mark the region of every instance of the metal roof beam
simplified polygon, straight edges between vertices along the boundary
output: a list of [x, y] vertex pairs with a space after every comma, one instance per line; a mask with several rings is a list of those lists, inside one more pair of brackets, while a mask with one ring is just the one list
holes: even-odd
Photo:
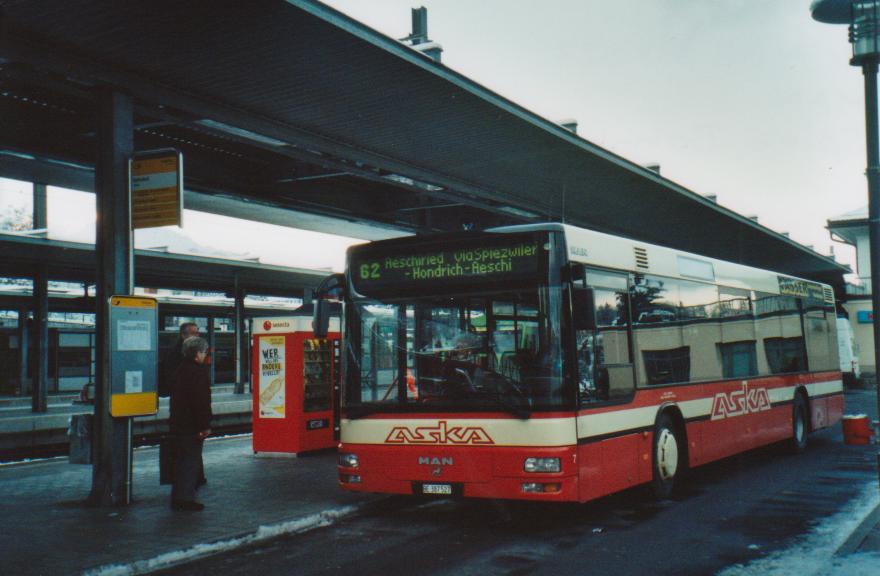
[[[263, 137], [284, 142], [306, 153], [317, 151], [353, 162], [360, 162], [426, 182], [434, 182], [447, 189], [457, 191], [457, 200], [478, 202], [482, 199], [490, 199], [505, 205], [512, 204], [510, 196], [397, 160], [376, 152], [351, 145], [275, 120], [149, 81], [135, 74], [102, 66], [88, 59], [76, 56], [68, 49], [34, 41], [19, 33], [9, 24], [0, 57], [13, 62], [27, 62], [42, 69], [84, 82], [109, 86], [135, 94], [140, 101], [177, 109], [195, 117], [206, 118], [251, 131]], [[549, 217], [542, 207], [533, 206], [527, 201], [513, 203], [518, 207]]]

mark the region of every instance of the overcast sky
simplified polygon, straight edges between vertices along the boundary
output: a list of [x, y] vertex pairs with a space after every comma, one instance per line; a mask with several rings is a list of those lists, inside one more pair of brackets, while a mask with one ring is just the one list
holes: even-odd
[[548, 119], [576, 118], [580, 136], [640, 164], [660, 163], [663, 175], [701, 194], [717, 194], [719, 202], [745, 215], [758, 215], [761, 223], [827, 253], [831, 241], [824, 227], [827, 219], [866, 204], [863, 85], [860, 70], [850, 66], [846, 27], [821, 24], [811, 19], [808, 0], [440, 0], [417, 3], [406, 0], [330, 0], [326, 3], [390, 36], [401, 38], [410, 33], [410, 8], [422, 5], [428, 8], [429, 36], [444, 46], [443, 63]]
[[[827, 253], [831, 241], [824, 227], [827, 219], [866, 204], [862, 79], [859, 69], [849, 66], [850, 49], [845, 27], [821, 24], [811, 20], [808, 0], [436, 0], [331, 0], [327, 3], [387, 35], [400, 39], [410, 32], [410, 8], [427, 6], [430, 38], [442, 44], [444, 64], [551, 120], [575, 117], [582, 137], [640, 164], [660, 163], [663, 175], [701, 194], [717, 194], [720, 203], [746, 215], [758, 215], [761, 223]], [[202, 245], [263, 257], [264, 261], [303, 266], [341, 266], [344, 249], [353, 240], [311, 236], [207, 215], [187, 214], [186, 232]], [[94, 236], [93, 196], [57, 194], [50, 210], [50, 230], [57, 237]], [[0, 209], [11, 197], [10, 186], [0, 184]], [[843, 260], [852, 261], [851, 252], [838, 244], [835, 248]]]

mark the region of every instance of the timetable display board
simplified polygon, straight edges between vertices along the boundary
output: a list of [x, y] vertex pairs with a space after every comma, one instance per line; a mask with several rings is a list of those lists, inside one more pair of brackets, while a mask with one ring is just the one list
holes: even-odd
[[481, 236], [463, 241], [385, 245], [379, 243], [351, 249], [349, 266], [351, 281], [356, 292], [363, 295], [373, 295], [389, 291], [402, 292], [429, 290], [433, 287], [487, 282], [500, 283], [539, 278], [547, 260], [546, 234], [498, 234]]
[[158, 369], [158, 303], [154, 298], [133, 296], [112, 296], [109, 303], [110, 333], [111, 340], [110, 361], [111, 387], [111, 417], [124, 417], [156, 414], [158, 409], [157, 373]]
[[183, 156], [178, 150], [158, 150], [137, 153], [130, 161], [131, 221], [132, 229], [137, 229], [175, 225], [182, 226], [183, 202]]

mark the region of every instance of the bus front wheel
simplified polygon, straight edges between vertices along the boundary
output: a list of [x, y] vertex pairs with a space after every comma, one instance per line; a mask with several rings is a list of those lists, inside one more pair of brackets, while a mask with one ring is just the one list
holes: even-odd
[[652, 488], [656, 497], [661, 499], [668, 498], [674, 490], [676, 481], [681, 475], [683, 466], [683, 452], [682, 448], [684, 440], [669, 414], [662, 414], [655, 426], [653, 446], [653, 473]]

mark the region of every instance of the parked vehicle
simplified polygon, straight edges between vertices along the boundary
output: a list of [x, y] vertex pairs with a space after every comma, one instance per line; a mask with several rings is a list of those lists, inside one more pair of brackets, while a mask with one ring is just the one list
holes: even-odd
[[861, 376], [859, 361], [859, 350], [858, 345], [855, 340], [854, 333], [851, 324], [847, 318], [842, 316], [837, 316], [837, 330], [840, 367], [842, 373], [845, 386], [851, 386], [857, 382]]
[[772, 442], [789, 440], [794, 450], [802, 452], [813, 429], [833, 425], [841, 419], [844, 402], [834, 330], [836, 316], [833, 288], [824, 284], [566, 225], [547, 223], [437, 236], [392, 239], [350, 247], [345, 275], [329, 276], [318, 291], [314, 332], [326, 331], [323, 294], [335, 290], [344, 298], [345, 345], [340, 358], [343, 366], [338, 479], [345, 490], [404, 494], [585, 502], [641, 484], [651, 484], [657, 496], [668, 498], [684, 470]]

